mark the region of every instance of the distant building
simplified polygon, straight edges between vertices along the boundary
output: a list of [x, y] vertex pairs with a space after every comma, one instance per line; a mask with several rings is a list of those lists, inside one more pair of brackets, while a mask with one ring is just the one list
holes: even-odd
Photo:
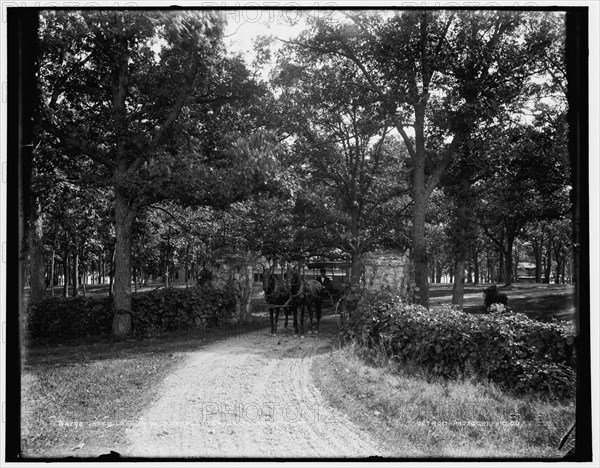
[[536, 267], [535, 263], [525, 262], [519, 262], [517, 268], [517, 282], [535, 282], [536, 278]]
[[[181, 285], [186, 283], [186, 270], [184, 267], [180, 267], [174, 271], [173, 274], [172, 283], [175, 285]], [[187, 272], [188, 277], [188, 281], [191, 281], [193, 279], [190, 271]]]

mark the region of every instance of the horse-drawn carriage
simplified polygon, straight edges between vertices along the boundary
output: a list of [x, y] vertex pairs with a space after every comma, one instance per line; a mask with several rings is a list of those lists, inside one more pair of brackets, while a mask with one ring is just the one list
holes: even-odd
[[324, 291], [323, 298], [323, 305], [334, 309], [341, 296], [343, 291], [349, 283], [351, 263], [343, 261], [315, 261], [307, 263], [307, 268], [312, 270], [310, 274], [305, 274], [305, 279], [316, 279], [319, 275], [321, 270], [325, 270], [327, 276], [331, 281], [331, 287], [328, 291]]
[[[277, 333], [277, 327], [280, 310], [283, 309], [285, 316], [285, 326], [287, 330], [289, 312], [293, 312], [294, 328], [297, 333], [304, 334], [304, 327], [305, 311], [308, 310], [309, 323], [310, 327], [309, 333], [313, 332], [313, 312], [316, 312], [316, 334], [318, 332], [323, 306], [334, 310], [347, 281], [350, 264], [346, 262], [324, 261], [319, 262], [311, 262], [306, 266], [314, 272], [309, 273], [301, 272], [295, 267], [280, 270], [279, 276], [275, 273], [274, 268], [263, 270], [263, 290], [270, 314], [271, 324], [271, 333]], [[324, 269], [326, 274], [331, 274], [325, 282], [319, 275]], [[298, 310], [300, 314], [300, 321], [298, 321]]]

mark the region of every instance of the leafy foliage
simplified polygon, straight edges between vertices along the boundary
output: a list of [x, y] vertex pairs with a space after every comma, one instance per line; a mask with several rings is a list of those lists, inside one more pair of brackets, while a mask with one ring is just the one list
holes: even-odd
[[[224, 18], [214, 12], [46, 11], [41, 14], [39, 36], [39, 114], [32, 186], [44, 213], [44, 240], [63, 264], [77, 252], [81, 272], [97, 272], [110, 262], [116, 297], [129, 297], [130, 262], [138, 276], [158, 275], [182, 266], [199, 269], [221, 247], [258, 251], [269, 259], [298, 260], [315, 255], [358, 259], [361, 253], [377, 248], [406, 248], [411, 236], [417, 282], [425, 299], [427, 294], [423, 268], [434, 255], [436, 270], [448, 269], [485, 234], [498, 248], [488, 249], [489, 271], [499, 261], [510, 271], [511, 244], [529, 222], [563, 217], [569, 211], [566, 105], [547, 95], [565, 91], [563, 14], [457, 11], [339, 12], [310, 19], [304, 33], [286, 45], [268, 84], [259, 68], [271, 60], [271, 41], [265, 37], [257, 39], [254, 71], [247, 68], [242, 57], [228, 54], [223, 41]], [[552, 253], [558, 272], [570, 250], [570, 223], [566, 221]], [[114, 253], [116, 244], [129, 246], [128, 234], [132, 234], [130, 260], [127, 252]], [[463, 201], [463, 217], [452, 211], [452, 199]], [[424, 232], [424, 210], [437, 211]], [[115, 204], [125, 216], [116, 216]]]
[[474, 375], [491, 380], [516, 393], [535, 391], [553, 397], [562, 398], [573, 397], [575, 390], [575, 329], [562, 322], [543, 323], [528, 318], [522, 314], [500, 314], [478, 315], [466, 314], [456, 309], [447, 307], [430, 311], [419, 305], [409, 304], [390, 291], [365, 291], [355, 310], [351, 314], [344, 332], [346, 337], [357, 340], [360, 344], [401, 362], [411, 361], [434, 373], [447, 377]]
[[134, 333], [139, 334], [151, 333], [156, 330], [163, 331], [170, 331], [182, 328], [204, 328], [208, 326], [217, 326], [228, 322], [235, 310], [235, 297], [232, 293], [214, 288], [208, 282], [196, 287], [184, 289], [172, 288], [160, 289], [145, 293], [134, 294], [132, 298], [133, 307], [132, 314]]
[[[196, 287], [187, 289], [169, 288], [134, 294], [132, 298], [132, 317], [133, 331], [135, 335], [149, 335], [157, 332], [191, 328], [205, 328], [209, 326], [218, 326], [229, 322], [235, 311], [235, 298], [232, 292], [216, 289], [207, 282]], [[27, 318], [26, 329], [31, 338], [40, 338], [59, 340], [110, 333], [115, 309], [112, 297], [97, 297], [89, 296], [70, 298], [49, 298], [42, 302], [30, 306]]]
[[496, 285], [492, 285], [487, 288], [483, 291], [484, 299], [484, 303], [487, 310], [492, 304], [499, 304], [508, 305], [508, 298], [506, 294], [499, 292]]
[[[330, 57], [301, 46], [289, 43], [282, 52], [274, 82], [280, 91], [279, 110], [286, 118], [286, 126], [294, 137], [289, 167], [297, 174], [303, 188], [296, 201], [295, 218], [301, 227], [296, 234], [295, 244], [309, 246], [313, 255], [336, 247], [357, 266], [353, 269], [352, 282], [358, 282], [358, 263], [362, 254], [384, 244], [398, 248], [405, 247], [404, 224], [397, 222], [407, 211], [409, 193], [405, 163], [408, 157], [399, 139], [389, 135], [390, 127], [381, 108], [375, 104], [376, 97], [353, 65], [337, 57]], [[311, 246], [310, 238], [319, 239]]]
[[62, 298], [49, 298], [43, 301], [29, 306], [25, 327], [28, 335], [32, 338], [48, 338], [54, 340], [68, 339], [78, 337], [98, 335], [109, 333], [111, 329], [114, 306], [112, 297], [99, 297], [88, 296], [84, 297]]
[[[241, 58], [227, 55], [223, 41], [224, 18], [214, 11], [140, 12], [105, 11], [49, 11], [41, 14], [39, 36], [39, 120], [35, 136], [54, 148], [55, 159], [67, 157], [61, 164], [78, 161], [71, 170], [83, 182], [88, 173], [94, 174], [97, 182], [110, 188], [114, 197], [115, 238], [114, 291], [117, 308], [131, 310], [130, 287], [133, 224], [145, 207], [168, 200], [174, 201], [184, 206], [209, 206], [221, 208], [265, 190], [278, 191], [284, 183], [278, 161], [281, 140], [263, 128], [261, 99], [268, 90], [253, 79]], [[180, 253], [187, 267], [195, 246], [186, 238]], [[137, 267], [148, 256], [138, 250]], [[124, 334], [128, 331], [125, 326], [114, 328]]]
[[414, 265], [416, 282], [421, 290], [421, 303], [428, 305], [428, 265], [426, 241], [424, 236], [425, 214], [429, 198], [451, 163], [461, 157], [463, 143], [469, 141], [472, 132], [490, 125], [508, 108], [520, 101], [532, 81], [531, 76], [540, 75], [540, 63], [549, 46], [547, 38], [531, 32], [537, 29], [529, 25], [537, 18], [519, 12], [429, 11], [397, 11], [389, 16], [362, 10], [358, 12], [342, 12], [329, 18], [313, 18], [311, 29], [293, 43], [333, 60], [338, 60], [359, 79], [350, 80], [350, 87], [356, 85], [371, 102], [370, 108], [397, 130], [405, 145], [412, 164], [412, 238], [411, 255]]

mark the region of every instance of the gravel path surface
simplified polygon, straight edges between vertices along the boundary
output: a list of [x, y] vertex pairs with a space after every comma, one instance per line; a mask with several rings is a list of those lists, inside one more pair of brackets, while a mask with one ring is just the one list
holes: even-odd
[[281, 458], [364, 457], [383, 455], [378, 443], [368, 434], [360, 430], [344, 415], [328, 406], [318, 389], [314, 385], [309, 371], [313, 360], [319, 357], [326, 358], [330, 348], [332, 336], [325, 334], [297, 338], [290, 334], [268, 335], [268, 329], [228, 338], [194, 353], [175, 371], [162, 382], [161, 396], [127, 432], [127, 439], [119, 451], [124, 457], [206, 457], [210, 458], [239, 457]]

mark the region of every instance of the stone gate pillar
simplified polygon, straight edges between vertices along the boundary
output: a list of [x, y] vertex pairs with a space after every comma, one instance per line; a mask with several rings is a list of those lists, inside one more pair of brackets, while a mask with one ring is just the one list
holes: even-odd
[[251, 316], [251, 303], [253, 280], [252, 260], [249, 255], [242, 253], [228, 253], [220, 256], [217, 261], [212, 271], [212, 278], [211, 283], [215, 288], [231, 291], [234, 293], [236, 303], [233, 316], [229, 318], [230, 323], [235, 323], [247, 321]]
[[387, 250], [389, 251], [375, 252], [366, 254], [363, 259], [364, 271], [363, 278], [364, 286], [368, 289], [376, 289], [383, 288], [397, 291], [404, 297], [408, 297], [415, 286], [411, 273], [411, 265], [408, 252], [396, 251]]

